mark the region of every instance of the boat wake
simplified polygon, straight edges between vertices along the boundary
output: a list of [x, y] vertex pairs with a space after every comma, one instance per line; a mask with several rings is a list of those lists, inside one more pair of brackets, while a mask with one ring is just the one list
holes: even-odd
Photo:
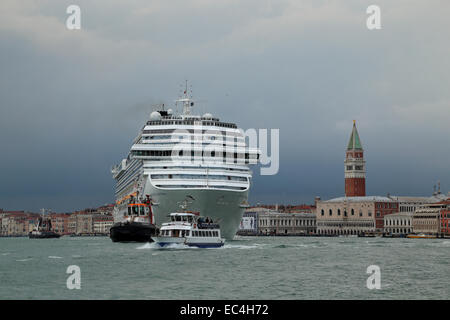
[[224, 249], [258, 249], [262, 248], [263, 245], [259, 244], [248, 245], [234, 244], [226, 244], [221, 248]]
[[144, 249], [169, 250], [174, 250], [193, 249], [197, 249], [199, 248], [189, 246], [182, 244], [175, 244], [177, 243], [166, 245], [163, 247], [160, 246], [156, 243], [147, 243], [139, 247], [136, 248], [140, 250]]

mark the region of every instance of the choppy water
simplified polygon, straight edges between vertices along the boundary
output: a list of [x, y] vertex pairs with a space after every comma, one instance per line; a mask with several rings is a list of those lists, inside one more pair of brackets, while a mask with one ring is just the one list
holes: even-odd
[[[56, 239], [0, 238], [0, 299], [450, 299], [450, 240], [440, 239], [329, 238], [303, 237], [244, 237], [234, 241], [228, 241], [222, 249], [200, 249], [177, 247], [159, 250], [154, 244], [114, 243], [107, 237], [80, 238], [64, 237]], [[381, 269], [381, 290], [369, 290], [366, 286], [367, 275], [366, 270], [369, 265], [378, 265]], [[68, 265], [78, 265], [81, 270], [81, 290], [68, 290], [65, 282], [69, 276], [66, 272]]]

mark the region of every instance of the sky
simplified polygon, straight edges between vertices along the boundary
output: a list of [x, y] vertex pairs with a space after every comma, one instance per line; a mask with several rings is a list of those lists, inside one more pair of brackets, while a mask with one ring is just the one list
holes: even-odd
[[[313, 203], [315, 195], [325, 199], [344, 195], [344, 155], [355, 119], [365, 152], [367, 175], [366, 185], [368, 195], [430, 195], [439, 179], [444, 193], [450, 191], [450, 61], [449, 22], [450, 2], [446, 0], [374, 0], [276, 0], [128, 0], [69, 0], [1, 0], [0, 9], [0, 208], [36, 211], [43, 207], [63, 212], [110, 203], [114, 201], [114, 183], [109, 169], [127, 155], [133, 140], [148, 118], [154, 104], [163, 102], [169, 105], [177, 98], [181, 84], [188, 79], [199, 102], [196, 111], [199, 115], [208, 112], [243, 129], [280, 129], [280, 170], [275, 176], [262, 176], [256, 166], [249, 201], [253, 203]], [[66, 8], [74, 3], [81, 8], [81, 30], [68, 30]], [[381, 8], [381, 30], [368, 30], [366, 9], [373, 3]]]

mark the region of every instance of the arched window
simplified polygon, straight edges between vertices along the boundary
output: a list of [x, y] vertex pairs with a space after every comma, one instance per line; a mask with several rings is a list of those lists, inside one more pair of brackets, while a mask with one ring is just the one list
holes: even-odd
[[329, 215], [332, 216], [332, 209], [329, 209]]

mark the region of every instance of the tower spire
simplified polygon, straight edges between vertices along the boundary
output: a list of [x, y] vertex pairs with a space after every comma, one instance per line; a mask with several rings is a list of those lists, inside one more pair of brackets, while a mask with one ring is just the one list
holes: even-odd
[[356, 120], [353, 120], [353, 127], [349, 142], [347, 148], [347, 150], [362, 150], [362, 146], [356, 126]]

